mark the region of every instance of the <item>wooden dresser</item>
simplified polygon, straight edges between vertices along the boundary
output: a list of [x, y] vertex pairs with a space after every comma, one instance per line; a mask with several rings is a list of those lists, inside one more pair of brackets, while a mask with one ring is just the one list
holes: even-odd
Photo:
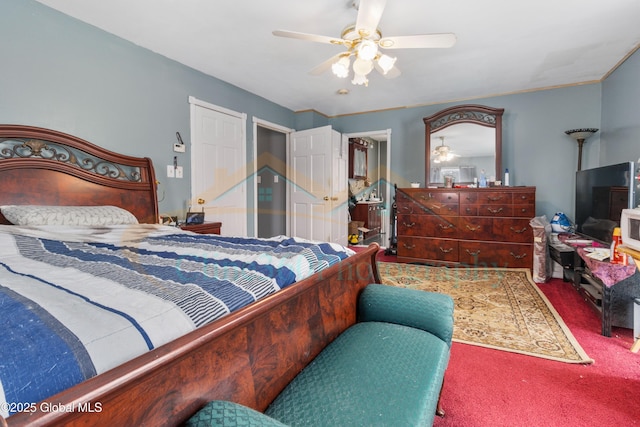
[[364, 227], [370, 230], [366, 234], [365, 238], [377, 235], [381, 229], [381, 213], [384, 208], [383, 202], [358, 202], [353, 210], [351, 215], [353, 221], [360, 221], [364, 222]]
[[396, 193], [397, 213], [397, 254], [399, 262], [418, 262], [441, 265], [459, 265], [473, 267], [520, 267], [533, 268], [533, 234], [529, 222], [535, 215], [535, 187], [492, 187], [488, 188], [398, 188]]

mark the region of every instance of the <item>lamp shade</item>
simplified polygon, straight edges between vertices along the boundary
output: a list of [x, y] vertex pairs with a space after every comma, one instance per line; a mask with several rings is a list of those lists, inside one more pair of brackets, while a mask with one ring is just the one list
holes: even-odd
[[566, 134], [573, 138], [577, 140], [582, 139], [584, 140], [588, 138], [597, 132], [600, 129], [594, 128], [584, 128], [580, 129], [574, 129], [565, 131]]

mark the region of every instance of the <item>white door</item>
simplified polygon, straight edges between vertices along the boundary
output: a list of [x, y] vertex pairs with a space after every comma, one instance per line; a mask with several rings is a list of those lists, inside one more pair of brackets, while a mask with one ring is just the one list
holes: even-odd
[[347, 171], [347, 155], [342, 143], [341, 135], [329, 126], [291, 133], [289, 163], [291, 188], [290, 193], [290, 231], [292, 236], [315, 240], [328, 241], [347, 245]]
[[192, 180], [192, 211], [205, 211], [205, 221], [222, 222], [221, 234], [229, 236], [247, 236], [246, 166], [245, 145], [245, 134], [246, 116], [190, 97], [191, 109], [191, 127], [192, 145], [191, 150]]

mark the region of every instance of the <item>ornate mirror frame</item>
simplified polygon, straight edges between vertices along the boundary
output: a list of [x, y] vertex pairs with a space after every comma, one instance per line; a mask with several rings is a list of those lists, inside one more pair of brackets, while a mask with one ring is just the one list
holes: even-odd
[[481, 105], [466, 104], [468, 105], [459, 105], [445, 109], [431, 116], [423, 118], [425, 125], [425, 187], [433, 184], [430, 179], [431, 173], [430, 169], [431, 145], [431, 134], [452, 125], [463, 123], [470, 123], [495, 129], [495, 172], [498, 177], [501, 173], [502, 167], [501, 161], [502, 157], [502, 117], [505, 110]]

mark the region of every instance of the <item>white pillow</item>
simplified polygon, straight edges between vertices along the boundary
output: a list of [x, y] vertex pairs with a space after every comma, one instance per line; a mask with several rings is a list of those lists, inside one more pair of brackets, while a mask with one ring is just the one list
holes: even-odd
[[29, 226], [46, 225], [78, 225], [95, 226], [116, 225], [137, 224], [138, 222], [135, 216], [127, 210], [114, 206], [49, 206], [27, 205], [7, 205], [0, 206], [0, 210], [6, 219], [14, 225], [25, 225]]

